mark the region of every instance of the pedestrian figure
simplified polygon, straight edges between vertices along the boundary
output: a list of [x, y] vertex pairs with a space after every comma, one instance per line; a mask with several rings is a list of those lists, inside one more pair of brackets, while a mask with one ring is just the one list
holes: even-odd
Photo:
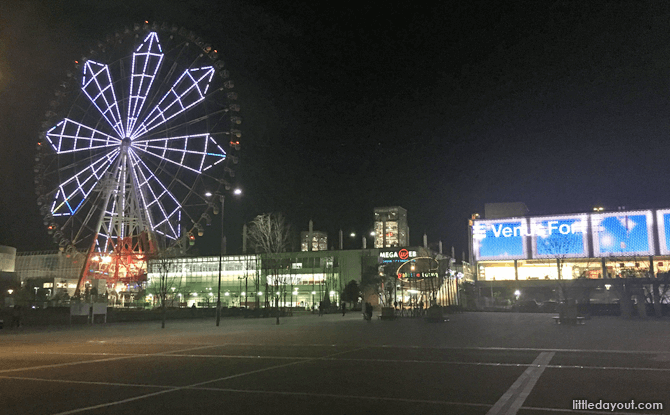
[[320, 301], [319, 304], [319, 316], [321, 317], [323, 313], [323, 301]]
[[341, 304], [342, 316], [345, 316], [346, 308], [346, 303], [343, 301]]
[[15, 324], [18, 329], [21, 325], [21, 308], [18, 304], [13, 307], [12, 314], [12, 319], [11, 326], [9, 327], [14, 327]]
[[371, 303], [367, 302], [365, 304], [364, 313], [365, 311], [364, 317], [365, 317], [367, 321], [371, 321], [373, 311]]

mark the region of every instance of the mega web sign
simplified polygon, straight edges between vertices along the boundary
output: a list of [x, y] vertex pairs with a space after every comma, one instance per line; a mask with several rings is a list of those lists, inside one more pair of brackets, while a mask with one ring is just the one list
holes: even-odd
[[[652, 211], [622, 212], [500, 219], [496, 220], [476, 220], [473, 224], [473, 251], [477, 260], [589, 257], [589, 246], [593, 246], [593, 257], [603, 257], [645, 255], [654, 255], [654, 216]], [[670, 255], [670, 209], [661, 211], [657, 211], [661, 254]]]

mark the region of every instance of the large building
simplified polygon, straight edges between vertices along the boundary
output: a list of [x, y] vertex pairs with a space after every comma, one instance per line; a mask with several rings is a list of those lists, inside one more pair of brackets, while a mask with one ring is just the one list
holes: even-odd
[[150, 261], [147, 285], [147, 292], [150, 297], [157, 298], [160, 278], [164, 278], [168, 288], [168, 299], [181, 306], [213, 307], [217, 301], [219, 274], [221, 278], [222, 304], [226, 306], [266, 307], [278, 302], [280, 306], [303, 307], [309, 308], [326, 299], [334, 304], [339, 304], [343, 288], [352, 280], [361, 285], [366, 278], [379, 281], [381, 275], [380, 296], [366, 299], [374, 304], [388, 305], [393, 303], [416, 304], [422, 303], [427, 307], [433, 299], [439, 305], [455, 304], [458, 300], [456, 293], [457, 282], [462, 276], [453, 271], [458, 270], [449, 259], [431, 252], [427, 248], [408, 247], [400, 248], [356, 250], [306, 251], [275, 254], [265, 254], [238, 256], [177, 258], [169, 260]]
[[409, 245], [409, 230], [407, 222], [407, 212], [404, 208], [397, 206], [392, 207], [384, 207], [374, 208], [374, 229], [375, 235], [374, 248], [380, 248], [403, 247]]
[[5, 246], [0, 245], [0, 272], [14, 272], [15, 270], [16, 252], [16, 248]]
[[[301, 251], [273, 254], [231, 255], [199, 257], [156, 258], [148, 261], [146, 281], [138, 283], [119, 283], [108, 287], [105, 272], [96, 273], [86, 287], [85, 293], [105, 294], [110, 305], [123, 307], [156, 305], [162, 295], [166, 295], [172, 307], [215, 307], [220, 287], [222, 306], [263, 307], [274, 305], [310, 308], [323, 301], [339, 304], [344, 287], [351, 281], [356, 281], [368, 295], [365, 300], [378, 305], [392, 306], [398, 304], [428, 307], [431, 303], [450, 305], [458, 303], [458, 281], [463, 278], [464, 267], [456, 265], [453, 259], [431, 251], [426, 247], [408, 247], [407, 211], [400, 206], [374, 209], [376, 236], [375, 249], [343, 250], [340, 236], [340, 250], [327, 249], [327, 234], [314, 230], [310, 220], [309, 232], [302, 232]], [[57, 252], [22, 253], [17, 256], [16, 273], [23, 287], [29, 286], [35, 290], [35, 298], [40, 297], [46, 301], [73, 296], [83, 267], [83, 254]]]
[[324, 251], [328, 249], [327, 245], [328, 241], [327, 233], [318, 231], [314, 231], [310, 232], [300, 232], [301, 246], [301, 251]]
[[[267, 254], [166, 258], [149, 261], [147, 282], [138, 284], [120, 284], [109, 290], [103, 277], [92, 280], [89, 288], [106, 295], [110, 305], [120, 307], [136, 306], [145, 307], [158, 304], [162, 284], [165, 288], [169, 305], [176, 307], [215, 307], [220, 276], [222, 305], [228, 307], [265, 307], [274, 305], [310, 308], [325, 300], [338, 305], [344, 286], [353, 280], [360, 284], [367, 280], [376, 280], [382, 275], [380, 296], [365, 299], [379, 305], [398, 303], [428, 306], [433, 299], [440, 306], [458, 303], [457, 288], [458, 281], [462, 276], [456, 271], [460, 268], [447, 258], [420, 247], [404, 247], [400, 248], [292, 252], [277, 254]], [[16, 273], [21, 285], [35, 290], [35, 296], [43, 301], [54, 301], [65, 294], [73, 295], [81, 268], [81, 262], [61, 252], [20, 253], [17, 258]]]
[[476, 279], [481, 282], [518, 281], [524, 282], [583, 279], [598, 279], [624, 277], [652, 277], [670, 270], [670, 209], [635, 210], [599, 211], [560, 215], [500, 217], [471, 220], [471, 249], [477, 268]]

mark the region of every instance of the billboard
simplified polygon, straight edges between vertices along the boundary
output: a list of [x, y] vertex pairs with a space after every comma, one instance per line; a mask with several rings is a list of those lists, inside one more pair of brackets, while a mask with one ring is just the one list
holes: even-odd
[[653, 234], [653, 216], [651, 210], [645, 211], [625, 211], [595, 214], [591, 215], [592, 236], [594, 249], [594, 257], [618, 256], [654, 255]]
[[416, 250], [404, 248], [389, 251], [380, 251], [378, 261], [380, 263], [388, 263], [395, 262], [400, 263], [405, 262], [414, 258], [418, 256]]
[[582, 214], [580, 215], [541, 217], [535, 217], [530, 219], [530, 236], [532, 236], [532, 241], [531, 245], [533, 258], [579, 257], [588, 257], [588, 214]]
[[511, 219], [488, 220], [480, 220], [474, 221], [472, 229], [473, 235], [473, 251], [477, 260], [508, 259], [523, 259], [527, 258], [527, 248], [524, 240], [527, 233], [527, 222], [526, 218], [509, 218]]
[[658, 226], [659, 242], [659, 249], [661, 255], [670, 255], [670, 209], [666, 209], [662, 210], [658, 210], [656, 213], [656, 217]]

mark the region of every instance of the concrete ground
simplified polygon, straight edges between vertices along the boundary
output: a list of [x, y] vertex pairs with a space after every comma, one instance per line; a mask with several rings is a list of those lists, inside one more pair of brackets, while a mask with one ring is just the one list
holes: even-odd
[[[36, 329], [0, 330], [0, 414], [373, 414], [572, 414], [583, 413], [670, 414], [670, 320], [624, 320], [614, 317], [599, 317], [577, 326], [556, 325], [549, 314], [471, 313], [452, 315], [446, 323], [428, 323], [422, 320], [364, 321], [359, 312], [345, 315], [305, 315], [281, 319], [280, 326], [272, 319], [222, 319], [220, 328], [211, 320], [169, 321], [163, 330], [158, 322], [128, 323]], [[622, 409], [573, 410], [573, 400], [621, 404]], [[637, 403], [663, 403], [663, 410], [624, 408], [633, 400]]]

